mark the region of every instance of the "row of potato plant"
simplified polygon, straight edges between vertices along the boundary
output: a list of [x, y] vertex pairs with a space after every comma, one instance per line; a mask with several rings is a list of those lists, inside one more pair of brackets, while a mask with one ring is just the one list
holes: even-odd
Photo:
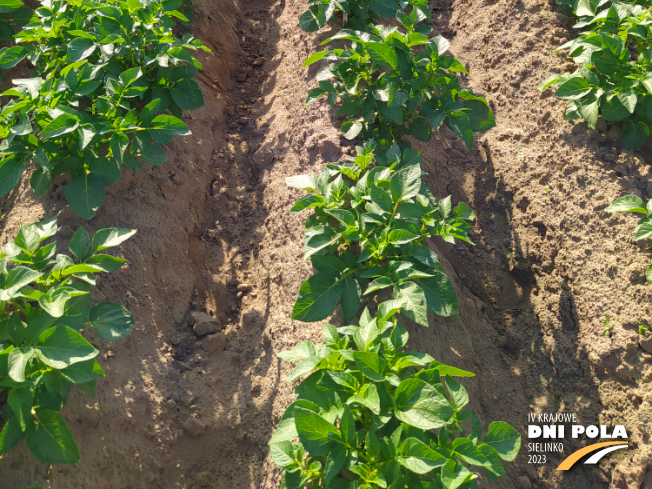
[[[316, 271], [302, 286], [291, 317], [304, 321], [319, 321], [331, 315], [340, 303], [345, 323], [358, 323], [337, 328], [325, 323], [324, 344], [317, 346], [306, 340], [279, 357], [298, 364], [286, 380], [292, 381], [309, 374], [295, 389], [296, 400], [287, 408], [270, 443], [271, 457], [282, 470], [281, 488], [292, 489], [325, 487], [329, 489], [380, 488], [477, 488], [477, 475], [468, 466], [480, 467], [493, 482], [506, 476], [502, 461], [514, 461], [520, 447], [520, 434], [505, 422], [492, 422], [485, 437], [477, 413], [467, 407], [469, 394], [453, 377], [469, 377], [475, 374], [441, 364], [425, 353], [405, 351], [409, 333], [397, 322], [398, 313], [421, 325], [428, 326], [428, 310], [443, 317], [458, 314], [458, 297], [426, 239], [436, 236], [454, 244], [456, 238], [468, 242], [474, 211], [462, 202], [453, 209], [450, 197], [438, 200], [429, 185], [422, 180], [422, 157], [404, 137], [410, 135], [427, 142], [443, 122], [471, 147], [474, 130], [487, 130], [495, 124], [487, 102], [462, 89], [454, 73], [465, 69], [453, 56], [445, 56], [449, 44], [440, 36], [430, 38], [431, 28], [418, 24], [430, 15], [427, 4], [385, 1], [337, 2], [318, 0], [301, 16], [301, 28], [314, 32], [341, 11], [343, 20], [356, 29], [343, 29], [324, 42], [348, 42], [347, 46], [313, 54], [303, 65], [325, 60], [331, 62], [318, 72], [319, 87], [310, 92], [307, 103], [323, 95], [347, 118], [341, 127], [345, 137], [364, 141], [349, 161], [329, 164], [319, 173], [287, 178], [288, 186], [309, 191], [290, 210], [296, 212], [312, 209], [304, 230], [304, 254]], [[362, 298], [386, 288], [394, 294], [379, 304], [374, 318], [366, 307], [360, 316]], [[405, 30], [375, 24], [379, 16], [395, 17]]]
[[6, 421], [0, 433], [0, 455], [4, 454], [25, 439], [29, 450], [40, 460], [51, 463], [75, 463], [80, 461], [79, 450], [68, 427], [59, 412], [65, 404], [73, 386], [94, 397], [96, 379], [104, 376], [104, 371], [95, 358], [100, 352], [81, 335], [85, 327], [90, 327], [105, 340], [112, 341], [124, 338], [133, 330], [133, 317], [123, 306], [110, 302], [101, 302], [92, 306], [91, 290], [96, 283], [95, 274], [113, 272], [122, 266], [125, 260], [103, 253], [106, 249], [117, 246], [134, 234], [135, 230], [110, 228], [97, 231], [92, 238], [81, 226], [70, 241], [69, 254], [57, 253], [57, 242], [42, 243], [53, 237], [57, 230], [56, 217], [39, 223], [22, 226], [14, 240], [4, 245], [0, 254], [0, 397], [5, 404], [1, 414]]
[[179, 9], [184, 6], [183, 0], [164, 0], [145, 2], [130, 0], [44, 0], [14, 37], [17, 45], [0, 49], [0, 68], [10, 69], [26, 58], [36, 67], [31, 78], [13, 80], [15, 87], [4, 92], [3, 96], [10, 98], [0, 112], [0, 196], [9, 192], [18, 184], [30, 161], [37, 166], [29, 181], [37, 197], [49, 188], [55, 175], [69, 173], [72, 180], [65, 186], [64, 194], [73, 211], [89, 220], [105, 200], [105, 187], [121, 178], [122, 166], [139, 170], [142, 162], [158, 166], [166, 161], [167, 155], [163, 147], [176, 135], [187, 135], [191, 133], [180, 117], [183, 110], [196, 109], [204, 105], [202, 90], [192, 78], [203, 65], [190, 54], [199, 49], [210, 50], [188, 33], [181, 40], [172, 33], [177, 21], [190, 21]]
[[[42, 0], [38, 9], [25, 8], [20, 0], [0, 0], [0, 41], [16, 41], [15, 45], [0, 49], [0, 68], [11, 69], [26, 58], [34, 69], [30, 78], [12, 80], [15, 87], [4, 92], [5, 102], [0, 113], [0, 196], [16, 187], [31, 162], [36, 167], [29, 180], [37, 197], [51, 185], [54, 175], [71, 173], [64, 194], [74, 212], [89, 220], [104, 201], [106, 187], [121, 177], [122, 166], [139, 170], [142, 162], [158, 166], [168, 158], [163, 147], [176, 135], [191, 134], [180, 118], [182, 110], [196, 109], [204, 104], [202, 90], [192, 78], [202, 66], [190, 53], [199, 49], [210, 50], [187, 33], [180, 40], [173, 32], [177, 22], [187, 25], [193, 20], [190, 0]], [[60, 412], [74, 386], [94, 397], [96, 379], [105, 375], [95, 358], [100, 352], [80, 334], [90, 326], [101, 338], [112, 341], [124, 338], [133, 330], [134, 319], [124, 307], [107, 301], [92, 305], [91, 289], [96, 285], [95, 274], [118, 270], [126, 261], [102, 252], [130, 238], [137, 231], [113, 228], [96, 231], [92, 239], [82, 226], [70, 239], [69, 254], [59, 252], [57, 241], [48, 242], [57, 232], [56, 218], [21, 227], [14, 241], [5, 244], [0, 255], [0, 404], [4, 421], [0, 434], [0, 456], [26, 439], [28, 449], [39, 459], [51, 463], [79, 463], [79, 450]]]
[[636, 2], [575, 0], [557, 0], [578, 21], [573, 28], [581, 30], [579, 36], [557, 49], [567, 51], [574, 61], [581, 65], [574, 73], [555, 74], [543, 81], [538, 88], [543, 90], [549, 87], [555, 87], [554, 96], [568, 101], [564, 117], [569, 120], [584, 119], [590, 128], [595, 128], [600, 115], [607, 121], [623, 122], [623, 146], [633, 148], [642, 146], [649, 138], [652, 121], [652, 4], [648, 1]]

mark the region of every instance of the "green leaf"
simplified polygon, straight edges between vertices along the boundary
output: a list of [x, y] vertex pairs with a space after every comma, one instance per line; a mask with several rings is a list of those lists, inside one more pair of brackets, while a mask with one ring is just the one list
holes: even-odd
[[398, 10], [398, 6], [396, 1], [392, 0], [368, 0], [367, 4], [370, 10], [378, 15], [382, 17], [391, 18], [396, 17]]
[[469, 439], [463, 439], [459, 438], [454, 441], [454, 450], [456, 455], [465, 462], [472, 465], [483, 466], [490, 465], [487, 459], [480, 450], [478, 450], [474, 444], [474, 442]]
[[440, 428], [449, 423], [454, 414], [455, 410], [444, 396], [432, 386], [423, 380], [413, 378], [402, 381], [395, 392], [396, 409], [395, 414], [398, 419], [414, 427], [426, 430]]
[[317, 192], [317, 176], [313, 173], [309, 173], [311, 174], [288, 177], [286, 179], [286, 185], [290, 187], [295, 188]]
[[294, 412], [296, 428], [302, 445], [314, 456], [326, 455], [331, 450], [335, 440], [340, 440], [341, 436], [337, 428], [330, 422], [318, 414], [300, 406], [295, 406]]
[[578, 0], [576, 9], [575, 14], [579, 17], [583, 17], [587, 16], [591, 17], [595, 16], [595, 12], [593, 8], [591, 0]]
[[468, 110], [464, 111], [468, 118], [469, 119], [472, 131], [477, 132], [484, 132], [496, 126], [494, 115], [486, 101], [484, 100], [471, 99], [464, 102], [464, 104]]
[[304, 282], [300, 288], [298, 297], [293, 309], [292, 318], [306, 322], [312, 322], [324, 319], [330, 315], [334, 310], [342, 295], [342, 286], [338, 278], [329, 274], [321, 273], [317, 273]]
[[318, 61], [319, 61], [325, 58], [331, 51], [330, 50], [326, 50], [324, 51], [316, 52], [307, 58], [302, 65], [302, 66], [306, 67], [311, 65]]
[[153, 119], [158, 113], [161, 106], [161, 99], [157, 98], [148, 103], [141, 111], [138, 117], [138, 121], [140, 125], [146, 127], [150, 125]]
[[308, 358], [313, 357], [317, 354], [314, 346], [312, 342], [308, 340], [304, 340], [297, 345], [291, 350], [278, 353], [277, 356], [289, 362], [294, 362], [304, 360]]
[[23, 6], [25, 4], [19, 0], [0, 0], [0, 13], [4, 14], [12, 12]]
[[460, 410], [469, 403], [469, 396], [465, 388], [458, 382], [450, 377], [446, 377], [445, 382], [449, 392], [451, 405], [455, 408], [456, 412]]
[[283, 441], [275, 443], [270, 443], [270, 454], [274, 462], [280, 467], [287, 467], [294, 463], [293, 448], [293, 444], [289, 441]]
[[19, 423], [21, 430], [25, 432], [27, 425], [31, 418], [31, 412], [34, 399], [32, 391], [27, 387], [18, 387], [10, 390], [7, 398], [7, 402], [11, 408], [15, 416]]
[[635, 235], [633, 239], [635, 241], [645, 239], [652, 236], [652, 216], [648, 215], [640, 220], [635, 229]]
[[443, 456], [418, 439], [412, 437], [405, 440], [400, 446], [398, 450], [399, 455], [396, 460], [403, 466], [413, 472], [419, 474], [426, 474], [446, 464], [447, 459]]
[[88, 233], [84, 227], [80, 226], [78, 230], [74, 233], [69, 245], [69, 248], [71, 252], [78, 260], [83, 261], [87, 259], [90, 255], [90, 237]]
[[23, 350], [23, 348], [15, 348], [10, 352], [7, 360], [8, 374], [10, 378], [16, 382], [21, 383], [25, 381], [25, 370], [29, 361], [33, 358], [34, 352], [33, 348], [30, 347]]
[[34, 171], [30, 177], [30, 184], [34, 192], [35, 197], [39, 197], [49, 188], [52, 183], [52, 175], [46, 168], [40, 167]]
[[619, 212], [634, 212], [641, 213], [647, 215], [648, 212], [644, 203], [642, 199], [635, 195], [629, 195], [618, 198], [612, 204], [605, 209], [605, 211], [614, 213]]
[[51, 367], [57, 369], [63, 369], [72, 364], [92, 359], [99, 353], [94, 347], [77, 332], [68, 327], [62, 326], [57, 326], [47, 330], [40, 335], [40, 342], [42, 343], [36, 351], [39, 358], [42, 362]]
[[310, 209], [316, 207], [321, 207], [324, 203], [324, 199], [320, 195], [314, 194], [308, 194], [308, 195], [301, 197], [294, 205], [290, 210], [290, 212], [299, 212]]
[[317, 6], [313, 6], [302, 14], [299, 19], [299, 26], [303, 31], [308, 32], [314, 32], [318, 30], [325, 21], [326, 20], [320, 21], [319, 14], [317, 10]]
[[58, 289], [51, 289], [46, 293], [41, 295], [39, 299], [39, 304], [41, 308], [53, 317], [57, 318], [63, 315], [67, 301], [69, 300], [71, 296], [69, 291], [64, 288], [60, 288]]
[[102, 178], [97, 175], [89, 174], [91, 175], [81, 175], [73, 178], [69, 184], [64, 189], [65, 197], [73, 211], [79, 216], [85, 219], [91, 219], [96, 211], [103, 204], [106, 193]]
[[484, 470], [490, 474], [492, 474], [496, 477], [506, 477], [506, 474], [500, 458], [496, 451], [490, 446], [486, 444], [478, 445], [477, 450], [483, 454], [487, 460], [488, 464], [484, 466]]
[[0, 433], [0, 455], [3, 455], [20, 443], [25, 436], [24, 432], [21, 428], [20, 423], [16, 417], [13, 416], [8, 419]]
[[421, 184], [421, 169], [419, 165], [411, 165], [396, 172], [392, 177], [390, 181], [390, 188], [393, 201], [398, 202], [415, 197], [419, 192]]
[[60, 414], [55, 411], [44, 409], [38, 409], [36, 416], [36, 422], [29, 424], [26, 435], [27, 445], [30, 450], [39, 460], [50, 463], [59, 463], [63, 464], [76, 463], [80, 462], [80, 456], [78, 448], [69, 429]]
[[112, 228], [107, 228], [97, 231], [93, 237], [92, 246], [95, 252], [104, 250], [105, 249], [118, 246], [135, 234], [138, 231], [134, 229]]
[[437, 254], [428, 248], [424, 246], [412, 248], [411, 254], [414, 258], [418, 260], [429, 268], [434, 268], [441, 264]]
[[341, 126], [341, 131], [346, 139], [351, 140], [355, 138], [359, 135], [363, 128], [362, 122], [345, 121]]
[[42, 276], [42, 272], [25, 267], [25, 266], [20, 265], [15, 267], [10, 271], [5, 280], [5, 290], [0, 289], [0, 300], [3, 301], [9, 300], [17, 294], [21, 288], [27, 285]]
[[71, 365], [60, 371], [61, 375], [74, 384], [78, 384], [90, 382], [98, 378], [106, 376], [99, 363], [94, 359], [72, 364]]
[[79, 119], [71, 114], [63, 113], [48, 123], [40, 132], [39, 136], [45, 139], [52, 138], [56, 138], [74, 131], [79, 127]]
[[353, 356], [357, 367], [366, 377], [375, 382], [382, 382], [386, 379], [384, 373], [384, 361], [380, 358], [378, 353], [374, 352], [366, 352], [354, 351]]
[[567, 100], [577, 100], [587, 95], [592, 89], [589, 84], [584, 78], [577, 76], [578, 77], [573, 77], [560, 85], [554, 94], [555, 97]]
[[[326, 456], [324, 463], [324, 484], [327, 484], [333, 480], [340, 472], [347, 458], [348, 452], [343, 446], [336, 445]], [[330, 485], [327, 488], [332, 489]]]
[[341, 305], [345, 321], [349, 322], [357, 313], [359, 311], [361, 303], [361, 289], [359, 283], [354, 277], [347, 276], [342, 283], [342, 290]]
[[607, 98], [606, 102], [602, 105], [602, 115], [605, 120], [610, 121], [620, 121], [630, 116], [630, 112], [615, 95], [610, 98]]
[[636, 148], [644, 145], [650, 136], [650, 128], [646, 122], [642, 121], [636, 122], [629, 120], [623, 125], [623, 143], [626, 148]]
[[97, 47], [93, 40], [81, 37], [79, 37], [70, 41], [67, 46], [67, 50], [66, 59], [67, 63], [71, 63], [83, 60], [91, 56]]
[[432, 128], [428, 121], [420, 116], [409, 121], [409, 131], [412, 136], [418, 140], [426, 142], [430, 141], [431, 136]]
[[317, 271], [326, 273], [337, 276], [340, 276], [341, 273], [345, 271], [347, 267], [343, 261], [339, 258], [335, 256], [329, 255], [311, 255], [311, 261], [313, 266]]
[[387, 239], [389, 243], [396, 245], [406, 244], [410, 242], [420, 238], [421, 236], [405, 229], [393, 229], [387, 234]]
[[516, 457], [519, 451], [521, 442], [521, 435], [506, 422], [492, 422], [489, 427], [488, 432], [484, 440], [485, 443], [493, 448], [497, 452], [501, 459], [508, 461], [513, 461]]
[[25, 159], [15, 155], [11, 155], [0, 162], [0, 197], [10, 192], [18, 183], [25, 169], [26, 164]]
[[174, 136], [181, 135], [183, 136], [192, 134], [182, 119], [169, 115], [163, 114], [155, 117], [148, 128], [148, 132], [154, 141], [162, 145], [168, 144]]
[[6, 48], [0, 49], [0, 68], [7, 70], [11, 69], [15, 66], [26, 57], [29, 53], [28, 49], [22, 46], [14, 46]]
[[198, 84], [193, 80], [185, 78], [175, 84], [170, 90], [170, 95], [179, 108], [183, 110], [191, 110], [198, 109], [204, 106], [204, 99], [202, 91]]
[[127, 309], [120, 305], [110, 302], [101, 302], [92, 308], [89, 315], [89, 325], [95, 329], [101, 337], [109, 341], [113, 341], [125, 338], [134, 329], [134, 319]]
[[404, 315], [418, 324], [427, 327], [429, 326], [427, 314], [427, 303], [425, 294], [423, 289], [414, 282], [408, 281], [401, 283], [395, 287], [395, 297], [404, 301], [401, 311]]
[[474, 474], [463, 465], [454, 460], [449, 460], [443, 468], [442, 471], [442, 484], [448, 489], [457, 489], [470, 481], [474, 478]]
[[617, 93], [617, 97], [624, 107], [628, 110], [630, 114], [633, 114], [635, 110], [638, 98], [635, 90], [628, 89], [626, 90], [621, 90]]
[[86, 263], [95, 267], [95, 268], [105, 272], [112, 272], [119, 269], [127, 261], [124, 259], [115, 257], [110, 255], [102, 254], [96, 254], [91, 257], [87, 259]]
[[447, 275], [441, 272], [437, 272], [434, 277], [420, 279], [419, 284], [425, 295], [427, 304], [427, 309], [435, 314], [444, 317], [449, 317], [459, 314], [459, 306], [457, 297], [455, 291], [451, 282]]
[[559, 74], [553, 74], [542, 81], [537, 87], [540, 90], [544, 90], [555, 84], [561, 80], [561, 78]]
[[464, 142], [467, 147], [472, 148], [473, 144], [473, 131], [470, 120], [467, 115], [461, 112], [453, 112], [445, 120], [446, 125]]
[[376, 384], [364, 384], [359, 392], [356, 393], [347, 400], [347, 405], [356, 402], [370, 409], [374, 414], [379, 415], [381, 406]]
[[441, 364], [436, 361], [437, 365], [431, 365], [430, 368], [439, 371], [440, 376], [444, 376], [449, 375], [447, 376], [466, 377], [472, 377], [476, 375], [474, 373], [459, 369], [458, 368]]
[[376, 42], [369, 42], [365, 43], [365, 47], [373, 61], [374, 61], [382, 66], [392, 67], [390, 68], [398, 69], [398, 57], [396, 51], [391, 47], [385, 44]]

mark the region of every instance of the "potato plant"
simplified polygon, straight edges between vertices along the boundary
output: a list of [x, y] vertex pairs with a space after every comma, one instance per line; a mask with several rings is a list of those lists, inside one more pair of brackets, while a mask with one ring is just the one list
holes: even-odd
[[452, 284], [441, 268], [437, 255], [428, 248], [427, 237], [440, 236], [451, 244], [456, 238], [469, 242], [470, 221], [474, 219], [474, 212], [463, 202], [452, 210], [450, 197], [437, 200], [428, 184], [421, 181], [421, 154], [411, 148], [402, 149], [396, 144], [387, 151], [385, 165], [374, 165], [375, 142], [357, 148], [358, 156], [350, 162], [330, 164], [323, 169], [319, 177], [313, 173], [286, 179], [289, 186], [310, 191], [291, 208], [292, 213], [314, 208], [314, 213], [307, 219], [304, 234], [304, 257], [311, 260], [316, 273], [301, 286], [292, 317], [307, 322], [326, 319], [340, 302], [345, 320], [349, 321], [359, 312], [362, 296], [391, 287], [395, 299], [388, 305], [421, 325], [428, 326], [427, 310], [442, 316], [458, 314], [458, 303]]
[[455, 57], [445, 54], [449, 47], [448, 41], [440, 35], [428, 38], [429, 31], [421, 32], [417, 30], [418, 22], [425, 17], [416, 15], [417, 9], [409, 16], [399, 12], [397, 18], [407, 32], [403, 33], [396, 27], [370, 26], [367, 32], [344, 29], [326, 40], [323, 44], [339, 40], [350, 41], [350, 48], [335, 48], [315, 53], [304, 62], [305, 67], [323, 59], [330, 62], [316, 75], [319, 86], [309, 92], [306, 105], [324, 95], [332, 107], [339, 101], [338, 114], [346, 118], [340, 129], [347, 139], [359, 138], [363, 140], [375, 139], [384, 148], [407, 136], [412, 136], [421, 141], [429, 141], [433, 128], [436, 132], [444, 123], [471, 149], [473, 142], [473, 133], [487, 130], [495, 126], [494, 116], [486, 100], [461, 87], [456, 72], [468, 72]]
[[[300, 16], [299, 23], [300, 28], [307, 32], [313, 32], [319, 30], [327, 23], [335, 20], [337, 16], [341, 14], [345, 25], [364, 32], [370, 24], [376, 24], [380, 17], [395, 18], [403, 9], [410, 15], [414, 10], [416, 15], [431, 19], [431, 15], [427, 0], [380, 0], [308, 0], [309, 9]], [[419, 29], [430, 29], [426, 26], [422, 25]]]
[[589, 127], [594, 128], [600, 115], [606, 120], [623, 123], [623, 145], [632, 148], [642, 146], [649, 139], [652, 120], [652, 39], [652, 13], [649, 2], [634, 3], [626, 2], [592, 2], [588, 0], [575, 0], [571, 6], [579, 21], [574, 27], [582, 30], [579, 36], [560, 47], [557, 51], [566, 50], [580, 66], [574, 73], [556, 74], [543, 81], [538, 88], [555, 87], [555, 97], [568, 101], [564, 117], [569, 120], [583, 118]]
[[[612, 213], [625, 212], [630, 212], [644, 215], [636, 226], [633, 241], [638, 241], [646, 239], [652, 236], [652, 198], [646, 205], [640, 197], [633, 195], [628, 195], [617, 199], [609, 206], [605, 210]], [[646, 275], [646, 280], [648, 284], [652, 284], [652, 264], [647, 268]]]
[[31, 175], [30, 183], [37, 197], [50, 187], [54, 175], [70, 172], [71, 179], [64, 189], [65, 197], [76, 214], [89, 220], [104, 201], [106, 187], [120, 178], [123, 167], [139, 170], [142, 163], [161, 165], [168, 157], [163, 147], [176, 135], [187, 135], [191, 133], [180, 117], [183, 110], [197, 109], [205, 104], [201, 88], [192, 78], [203, 65], [190, 54], [198, 49], [210, 50], [188, 33], [179, 40], [172, 31], [177, 21], [188, 22], [188, 18], [177, 9], [184, 8], [183, 0], [160, 0], [148, 2], [112, 0], [44, 0], [16, 37], [17, 45], [0, 50], [0, 68], [9, 69], [26, 58], [36, 67], [33, 78], [13, 80], [15, 87], [4, 92], [4, 96], [10, 98], [0, 111], [0, 137], [4, 138], [0, 146], [0, 196], [16, 187], [30, 160], [38, 167]]
[[[329, 62], [317, 75], [319, 87], [310, 91], [307, 103], [324, 96], [346, 119], [341, 128], [346, 138], [363, 140], [364, 144], [356, 147], [357, 156], [349, 161], [328, 164], [321, 172], [287, 178], [288, 186], [308, 191], [290, 210], [296, 212], [313, 209], [304, 229], [304, 255], [317, 271], [302, 285], [291, 317], [308, 322], [327, 318], [340, 303], [346, 323], [359, 314], [363, 296], [390, 288], [394, 296], [380, 303], [374, 319], [365, 308], [357, 326], [325, 326], [324, 345], [317, 346], [306, 340], [279, 357], [299, 363], [286, 380], [292, 381], [309, 374], [296, 388], [296, 401], [287, 408], [270, 443], [271, 458], [282, 468], [282, 489], [477, 488], [476, 474], [468, 466], [480, 467], [493, 482], [506, 475], [501, 460], [514, 461], [520, 448], [520, 434], [505, 422], [493, 422], [484, 437], [476, 412], [464, 408], [470, 400], [465, 388], [452, 377], [474, 374], [438, 363], [427, 354], [404, 351], [409, 335], [396, 321], [397, 313], [428, 327], [428, 311], [447, 317], [459, 313], [456, 294], [435, 253], [428, 246], [427, 238], [438, 236], [451, 243], [457, 238], [468, 242], [474, 213], [464, 202], [453, 209], [450, 197], [439, 200], [422, 180], [421, 154], [413, 149], [406, 136], [429, 142], [432, 131], [446, 124], [471, 148], [474, 131], [488, 130], [496, 124], [486, 101], [461, 87], [455, 73], [467, 71], [454, 57], [445, 55], [449, 45], [442, 36], [430, 37], [431, 29], [418, 23], [430, 15], [415, 4], [401, 2], [394, 16], [406, 31], [375, 24], [376, 16], [392, 17], [396, 5], [390, 0], [361, 2], [316, 0], [302, 17], [302, 29], [316, 31], [340, 9], [347, 16], [357, 5], [363, 11], [353, 16], [352, 29], [345, 29], [324, 41], [347, 45], [316, 53], [305, 60], [304, 67], [325, 59]], [[377, 11], [386, 6], [391, 12]]]
[[280, 353], [278, 357], [291, 362], [300, 362], [286, 380], [291, 381], [308, 374], [295, 389], [295, 401], [287, 408], [269, 444], [272, 458], [283, 471], [282, 489], [316, 488], [341, 489], [412, 488], [416, 489], [453, 488], [466, 489], [477, 488], [477, 474], [469, 470], [469, 466], [479, 467], [494, 483], [506, 476], [502, 461], [514, 461], [520, 447], [521, 435], [506, 422], [492, 422], [485, 435], [474, 409], [465, 409], [469, 402], [468, 391], [453, 377], [472, 377], [473, 373], [439, 363], [427, 354], [405, 350], [409, 335], [396, 321], [393, 314], [374, 318], [365, 310], [358, 325], [336, 328], [329, 324], [324, 325], [324, 345], [316, 346], [310, 341], [303, 341], [291, 351]]
[[56, 218], [21, 227], [14, 241], [7, 243], [0, 254], [0, 401], [1, 415], [5, 421], [0, 434], [0, 456], [25, 439], [30, 451], [40, 460], [50, 463], [75, 463], [80, 461], [79, 450], [68, 427], [59, 412], [66, 403], [73, 386], [94, 397], [96, 379], [106, 375], [95, 358], [100, 352], [80, 334], [87, 325], [103, 338], [110, 341], [122, 339], [132, 331], [134, 324], [132, 316], [123, 306], [110, 302], [101, 302], [91, 307], [91, 291], [96, 282], [94, 274], [116, 271], [126, 260], [103, 253], [106, 249], [117, 246], [134, 234], [135, 230], [110, 228], [97, 231], [92, 238], [82, 227], [73, 235], [69, 247], [70, 254], [57, 254], [57, 243], [42, 244], [57, 232]]

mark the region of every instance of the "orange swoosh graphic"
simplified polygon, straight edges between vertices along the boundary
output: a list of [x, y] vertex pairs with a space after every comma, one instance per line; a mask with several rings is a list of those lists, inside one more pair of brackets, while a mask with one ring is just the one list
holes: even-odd
[[567, 470], [571, 468], [577, 461], [587, 454], [594, 451], [604, 447], [615, 445], [623, 445], [627, 443], [623, 441], [615, 441], [613, 442], [604, 442], [590, 445], [579, 450], [575, 452], [570, 455], [558, 466], [556, 470]]

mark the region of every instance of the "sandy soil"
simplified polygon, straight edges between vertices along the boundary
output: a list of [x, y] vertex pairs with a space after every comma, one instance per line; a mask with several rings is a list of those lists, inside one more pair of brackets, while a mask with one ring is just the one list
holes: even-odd
[[[315, 170], [353, 151], [350, 143], [340, 138], [331, 109], [322, 103], [301, 109], [316, 69], [299, 66], [327, 34], [304, 34], [296, 26], [304, 4], [271, 0], [250, 1], [237, 6], [225, 0], [197, 0], [194, 33], [215, 50], [200, 76], [207, 106], [185, 116], [194, 136], [173, 141], [166, 165], [128, 174], [111, 188], [103, 209], [85, 224], [66, 209], [61, 187], [35, 202], [25, 182], [2, 206], [3, 241], [16, 232], [18, 224], [57, 214], [65, 235], [83, 223], [90, 230], [113, 226], [137, 228], [140, 232], [120, 249], [130, 266], [102, 279], [96, 297], [125, 304], [137, 319], [136, 331], [124, 341], [109, 345], [91, 338], [102, 350], [106, 378], [99, 382], [96, 400], [75, 393], [63, 412], [81, 449], [82, 464], [50, 467], [34, 461], [24, 447], [0, 459], [0, 488], [20, 489], [37, 483], [49, 488], [278, 488], [278, 472], [268, 456], [267, 442], [281, 414], [292, 399], [292, 386], [282, 380], [291, 369], [275, 356], [304, 339], [320, 340], [322, 326], [289, 320], [298, 288], [310, 271], [300, 251], [304, 216], [287, 213], [299, 193], [285, 187], [285, 177]], [[634, 449], [619, 451], [596, 467], [582, 466], [564, 475], [554, 472], [555, 462], [541, 468], [527, 463], [526, 449], [507, 468], [510, 479], [499, 488], [652, 488], [650, 427], [652, 396], [649, 388], [652, 342], [637, 335], [636, 320], [651, 321], [650, 293], [643, 276], [649, 257], [644, 248], [631, 244], [635, 216], [613, 216], [601, 210], [625, 191], [651, 197], [650, 152], [621, 150], [613, 128], [596, 131], [562, 121], [563, 103], [535, 90], [540, 79], [570, 64], [550, 51], [570, 35], [569, 22], [543, 0], [458, 0], [431, 3], [435, 30], [452, 40], [451, 50], [470, 69], [464, 83], [491, 102], [499, 126], [479, 138], [473, 152], [445, 130], [417, 148], [423, 151], [430, 182], [440, 198], [449, 194], [474, 206], [479, 217], [473, 233], [477, 247], [431, 243], [441, 254], [461, 300], [459, 320], [431, 317], [430, 329], [408, 325], [415, 347], [447, 363], [475, 371], [479, 375], [465, 383], [484, 423], [505, 419], [524, 433], [528, 412], [577, 412], [581, 423], [626, 424]], [[218, 320], [221, 330], [215, 338], [197, 338], [191, 327], [192, 312], [204, 311]], [[611, 337], [601, 337], [603, 315], [609, 313], [615, 326]], [[581, 447], [570, 444], [565, 453]]]

